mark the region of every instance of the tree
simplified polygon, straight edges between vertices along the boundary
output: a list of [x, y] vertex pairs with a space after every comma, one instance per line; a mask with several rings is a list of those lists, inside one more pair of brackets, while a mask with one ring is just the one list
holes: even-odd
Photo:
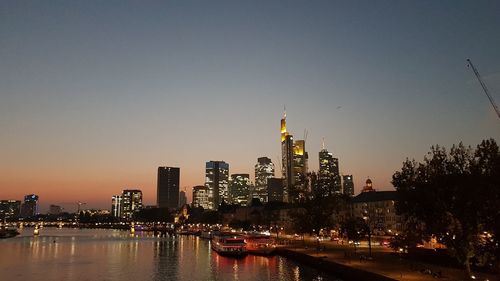
[[341, 232], [347, 236], [349, 240], [352, 240], [354, 245], [354, 249], [356, 252], [356, 243], [358, 242], [369, 233], [369, 229], [367, 224], [366, 223], [362, 218], [356, 217], [352, 217], [343, 222], [343, 223], [341, 227]]
[[[472, 258], [478, 259], [482, 252], [489, 253], [497, 253], [489, 256], [496, 257], [494, 261], [498, 264], [498, 243], [499, 234], [498, 229], [500, 197], [500, 154], [499, 149], [494, 140], [485, 140], [474, 150], [461, 144], [452, 147], [449, 153], [443, 148], [439, 146], [433, 146], [421, 164], [407, 159], [403, 164], [402, 169], [394, 174], [392, 182], [398, 192], [397, 211], [408, 221], [415, 222], [421, 232], [421, 239], [428, 239], [432, 236], [436, 237], [440, 243], [445, 244], [451, 255], [464, 265], [467, 275], [471, 277], [471, 270], [470, 266]], [[497, 242], [484, 251], [483, 235], [489, 235], [488, 241]], [[407, 234], [412, 230], [408, 229]]]
[[302, 234], [307, 233], [319, 235], [321, 229], [333, 227], [334, 223], [339, 221], [339, 219], [334, 217], [334, 214], [340, 214], [339, 210], [346, 205], [345, 198], [344, 196], [337, 194], [333, 194], [327, 190], [320, 188], [316, 188], [312, 187], [312, 195], [305, 197], [302, 203], [296, 205], [296, 208], [290, 212], [294, 227], [297, 232]]

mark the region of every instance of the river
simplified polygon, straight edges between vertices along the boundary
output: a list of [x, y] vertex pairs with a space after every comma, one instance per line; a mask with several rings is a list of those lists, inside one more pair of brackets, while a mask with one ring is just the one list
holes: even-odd
[[334, 277], [280, 256], [264, 257], [250, 255], [242, 259], [222, 257], [210, 249], [210, 242], [195, 236], [175, 236], [164, 238], [156, 238], [144, 233], [137, 233], [133, 237], [127, 231], [100, 229], [72, 229], [42, 228], [38, 237], [33, 237], [33, 229], [25, 228], [18, 237], [0, 240], [0, 280], [24, 280], [107, 281], [158, 281], [163, 280], [182, 281], [237, 280], [244, 281], [248, 280], [315, 281], [330, 281], [339, 280]]

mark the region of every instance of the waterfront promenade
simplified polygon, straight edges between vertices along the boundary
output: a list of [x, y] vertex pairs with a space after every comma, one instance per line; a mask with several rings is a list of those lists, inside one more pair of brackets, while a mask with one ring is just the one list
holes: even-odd
[[[449, 280], [457, 281], [466, 280], [464, 271], [458, 268], [454, 268], [413, 261], [401, 258], [389, 249], [384, 247], [372, 247], [372, 260], [359, 258], [368, 256], [368, 248], [357, 248], [356, 254], [351, 246], [344, 245], [339, 245], [334, 242], [321, 242], [319, 250], [313, 241], [307, 241], [305, 244], [299, 241], [292, 241], [295, 242], [280, 247], [280, 254], [309, 264], [332, 272], [347, 281], [355, 280], [359, 281], [360, 275], [371, 281], [382, 280], [422, 281]], [[476, 280], [500, 281], [499, 277], [491, 274], [475, 273]], [[335, 271], [348, 271], [344, 274]], [[441, 277], [437, 277], [438, 273]]]

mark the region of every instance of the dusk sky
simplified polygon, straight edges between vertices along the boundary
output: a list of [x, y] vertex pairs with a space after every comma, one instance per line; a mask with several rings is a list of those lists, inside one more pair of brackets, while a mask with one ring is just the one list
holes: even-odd
[[280, 155], [280, 119], [286, 104], [288, 129], [296, 139], [303, 139], [305, 128], [309, 132], [306, 143], [310, 170], [318, 170], [318, 153], [324, 136], [326, 148], [339, 158], [341, 174], [354, 174], [356, 195], [369, 175], [376, 189], [391, 190], [391, 177], [407, 157], [421, 161], [432, 144], [448, 146], [460, 142], [474, 146], [487, 137], [500, 141], [500, 121], [466, 62], [469, 57], [479, 70], [496, 101], [500, 103], [500, 1], [493, 1], [109, 1], [1, 1], [0, 7], [0, 199], [21, 199], [26, 194], [39, 194], [43, 212], [49, 204], [60, 204], [73, 211], [78, 201], [87, 202], [87, 208], [110, 208], [112, 196], [127, 188], [141, 188], [147, 205], [155, 204], [157, 166], [181, 167], [181, 185], [191, 199], [191, 186], [204, 184], [205, 161], [224, 160], [230, 164], [230, 173], [253, 173], [257, 157], [268, 156], [278, 166]]

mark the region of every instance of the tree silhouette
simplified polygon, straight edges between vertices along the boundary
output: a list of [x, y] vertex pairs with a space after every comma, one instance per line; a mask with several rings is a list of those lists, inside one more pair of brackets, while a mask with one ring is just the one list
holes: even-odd
[[[485, 260], [498, 266], [498, 248], [500, 209], [500, 154], [498, 146], [494, 140], [483, 140], [474, 151], [471, 147], [466, 147], [461, 143], [452, 147], [449, 153], [443, 148], [439, 146], [434, 146], [421, 164], [407, 159], [403, 164], [402, 169], [394, 174], [392, 182], [398, 192], [397, 211], [408, 221], [416, 223], [417, 228], [421, 230], [421, 239], [428, 239], [432, 236], [436, 237], [440, 243], [445, 244], [451, 255], [464, 265], [467, 275], [471, 277], [471, 270], [470, 265], [473, 258], [477, 261]], [[407, 232], [415, 230], [410, 227]]]

